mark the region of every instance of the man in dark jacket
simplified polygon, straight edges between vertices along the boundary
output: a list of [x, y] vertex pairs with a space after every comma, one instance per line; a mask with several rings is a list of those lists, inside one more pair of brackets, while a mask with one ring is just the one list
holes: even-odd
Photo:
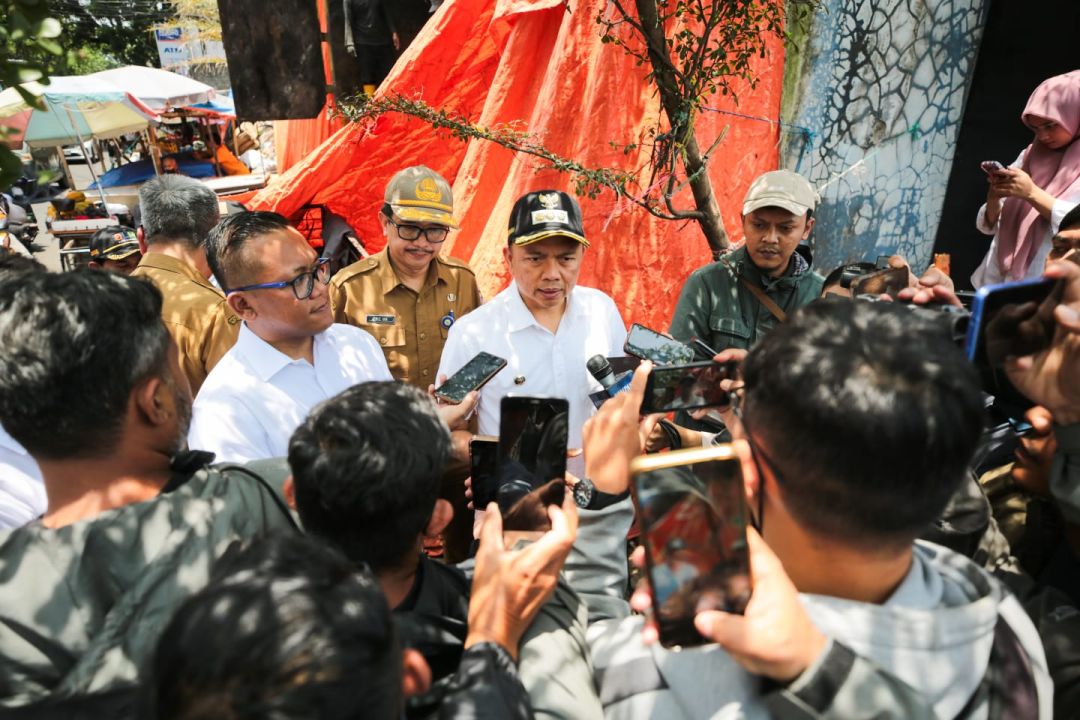
[[372, 94], [391, 69], [402, 46], [384, 0], [344, 0], [345, 47], [348, 53], [357, 59], [360, 70], [359, 78], [365, 93]]
[[813, 215], [818, 196], [805, 178], [791, 171], [779, 170], [760, 175], [751, 185], [744, 199], [742, 218], [745, 245], [691, 274], [683, 287], [669, 330], [672, 337], [685, 342], [696, 336], [718, 351], [730, 348], [748, 349], [793, 311], [817, 298], [821, 293], [823, 278], [811, 270], [809, 254], [799, 247], [809, 236], [814, 224]]
[[49, 503], [41, 519], [0, 536], [0, 706], [16, 706], [43, 699], [69, 697], [134, 681], [151, 654], [160, 629], [177, 605], [207, 582], [212, 564], [230, 543], [277, 528], [289, 530], [295, 526], [279, 492], [284, 472], [275, 483], [241, 467], [209, 469], [207, 453], [182, 453], [192, 399], [176, 346], [160, 319], [162, 295], [151, 283], [110, 273], [82, 270], [66, 274], [26, 273], [0, 282], [0, 422], [30, 453], [41, 468]]

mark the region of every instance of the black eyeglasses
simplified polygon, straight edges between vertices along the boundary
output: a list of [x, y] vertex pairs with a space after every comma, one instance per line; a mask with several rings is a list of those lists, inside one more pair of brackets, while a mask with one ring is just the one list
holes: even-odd
[[290, 286], [297, 300], [303, 300], [309, 298], [313, 290], [316, 279], [323, 285], [328, 285], [330, 278], [330, 268], [329, 264], [330, 258], [319, 258], [314, 268], [298, 275], [291, 280], [250, 285], [229, 289], [227, 293], [260, 289], [282, 289]]
[[401, 239], [407, 241], [416, 241], [422, 234], [426, 241], [432, 244], [439, 244], [445, 241], [448, 236], [449, 228], [443, 227], [438, 227], [422, 228], [414, 225], [398, 224], [388, 217], [386, 221], [393, 226]]

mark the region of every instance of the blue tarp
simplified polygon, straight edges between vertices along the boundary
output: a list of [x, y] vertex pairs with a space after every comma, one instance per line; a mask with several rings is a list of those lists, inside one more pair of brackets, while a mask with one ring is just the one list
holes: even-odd
[[[113, 169], [99, 176], [101, 187], [106, 188], [141, 184], [154, 177], [155, 173], [150, 160], [140, 160]], [[214, 177], [215, 173], [213, 163], [179, 156], [175, 156], [181, 173], [193, 178], [201, 178]], [[93, 183], [87, 189], [97, 189], [98, 183]]]

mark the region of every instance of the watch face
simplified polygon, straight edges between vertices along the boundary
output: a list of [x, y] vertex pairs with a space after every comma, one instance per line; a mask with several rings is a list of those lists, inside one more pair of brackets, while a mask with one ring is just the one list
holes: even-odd
[[580, 508], [587, 508], [593, 499], [595, 492], [593, 483], [587, 479], [582, 478], [574, 485], [573, 492], [576, 505]]

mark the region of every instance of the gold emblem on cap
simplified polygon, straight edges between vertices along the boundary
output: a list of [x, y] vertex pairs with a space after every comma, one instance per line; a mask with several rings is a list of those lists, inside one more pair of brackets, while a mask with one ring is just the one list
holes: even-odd
[[425, 177], [416, 185], [415, 194], [418, 199], [433, 202], [439, 202], [442, 198], [442, 193], [438, 186], [437, 182], [433, 178]]
[[558, 193], [543, 193], [539, 195], [538, 200], [543, 207], [549, 209], [557, 209], [560, 205], [560, 199]]

